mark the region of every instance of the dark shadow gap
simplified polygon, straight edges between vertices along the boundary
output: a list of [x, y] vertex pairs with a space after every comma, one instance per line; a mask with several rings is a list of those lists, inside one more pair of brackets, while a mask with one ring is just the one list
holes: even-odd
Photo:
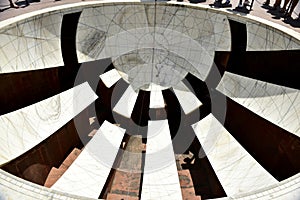
[[286, 50], [284, 51], [247, 51], [244, 55], [243, 60], [243, 64], [239, 65], [232, 65], [228, 67], [228, 71], [236, 74], [259, 80], [266, 82], [297, 89], [300, 89], [299, 74], [300, 70], [298, 61], [300, 57], [300, 50]]
[[[223, 197], [226, 197], [226, 194], [213, 169], [206, 155], [199, 154], [201, 147], [201, 145], [198, 140], [191, 126], [187, 126], [185, 129], [185, 134], [189, 134], [192, 140], [186, 151], [186, 153], [181, 155], [186, 158], [180, 161], [180, 166], [182, 170], [189, 170], [190, 175], [192, 179], [195, 193], [197, 196], [201, 196], [201, 199], [211, 199]], [[173, 143], [174, 147], [179, 144], [174, 144], [174, 140]], [[192, 157], [189, 157], [189, 153], [193, 155]]]
[[300, 139], [295, 135], [281, 128], [261, 117], [252, 112], [246, 108], [233, 101], [229, 98], [227, 98], [227, 107], [226, 120], [224, 126], [227, 130], [251, 155], [255, 160], [259, 163], [274, 177], [279, 181], [281, 181], [294, 175], [300, 172], [300, 163], [299, 159], [300, 151]]

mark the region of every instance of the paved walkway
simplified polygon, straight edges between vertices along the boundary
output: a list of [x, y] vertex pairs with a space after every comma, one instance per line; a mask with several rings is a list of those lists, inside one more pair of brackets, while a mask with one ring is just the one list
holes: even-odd
[[[0, 21], [16, 16], [36, 10], [60, 5], [65, 4], [75, 3], [85, 1], [93, 1], [91, 0], [63, 0], [59, 1], [49, 0], [41, 0], [41, 2], [32, 2], [29, 6], [25, 7], [25, 0], [18, 0], [17, 3], [21, 7], [18, 9], [9, 8], [9, 0], [0, 0], [0, 8], [2, 12], [0, 12]], [[250, 14], [251, 15], [257, 16], [282, 25], [292, 29], [300, 33], [300, 20], [290, 20], [290, 22], [284, 22], [284, 18], [280, 17], [279, 12], [271, 11], [267, 8], [263, 6], [264, 0], [254, 0], [254, 4], [253, 9]], [[300, 4], [299, 2], [291, 17], [296, 18], [300, 12]], [[239, 0], [231, 0], [234, 9], [238, 4]], [[214, 2], [214, 0], [206, 0], [208, 1], [202, 4], [209, 4]], [[271, 0], [270, 6], [274, 4], [275, 0]], [[284, 0], [282, 0], [282, 5], [283, 3]], [[231, 7], [227, 9], [232, 9]], [[33, 0], [28, 0], [31, 1]], [[186, 1], [188, 0], [183, 0]]]

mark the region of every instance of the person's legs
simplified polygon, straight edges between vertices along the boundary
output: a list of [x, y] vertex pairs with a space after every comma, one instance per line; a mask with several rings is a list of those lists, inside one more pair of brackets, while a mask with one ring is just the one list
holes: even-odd
[[268, 6], [270, 4], [270, 0], [267, 0], [262, 4]]
[[19, 8], [19, 6], [14, 3], [13, 0], [9, 0], [10, 4], [10, 7], [13, 8]]
[[292, 4], [290, 8], [286, 14], [285, 17], [290, 18], [291, 18], [291, 16], [296, 6], [299, 1], [300, 0], [293, 0]]
[[286, 11], [288, 3], [291, 1], [289, 0], [285, 0], [284, 3], [283, 7], [280, 9], [280, 12], [284, 13]]
[[294, 10], [299, 1], [300, 0], [293, 0], [289, 13], [291, 17], [292, 13]]
[[274, 11], [276, 9], [278, 8], [276, 7], [280, 7], [281, 1], [282, 0], [276, 0], [273, 6]]
[[250, 5], [250, 1], [249, 0], [245, 0], [244, 2], [244, 6], [249, 6]]

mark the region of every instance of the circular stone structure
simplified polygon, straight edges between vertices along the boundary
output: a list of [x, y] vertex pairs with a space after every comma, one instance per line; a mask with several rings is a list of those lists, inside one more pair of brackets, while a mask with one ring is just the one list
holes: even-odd
[[173, 2], [127, 2], [85, 2], [60, 6], [37, 11], [0, 22], [0, 87], [2, 103], [0, 122], [1, 131], [0, 142], [0, 199], [296, 199], [300, 199], [300, 100], [297, 62], [300, 55], [300, 34], [262, 19], [221, 9], [214, 9], [204, 5]]

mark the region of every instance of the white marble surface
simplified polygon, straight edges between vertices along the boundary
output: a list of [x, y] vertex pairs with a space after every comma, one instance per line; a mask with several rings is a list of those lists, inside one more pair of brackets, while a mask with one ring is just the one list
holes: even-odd
[[130, 118], [136, 102], [138, 96], [138, 92], [134, 91], [130, 84], [128, 87], [117, 103], [113, 109], [113, 111], [128, 118]]
[[198, 109], [202, 104], [199, 99], [195, 96], [183, 82], [181, 82], [178, 84], [173, 88], [176, 96], [185, 114], [189, 114], [190, 113], [196, 109]]
[[[38, 200], [36, 199], [43, 200], [82, 200], [83, 198], [81, 196], [77, 196], [66, 193], [61, 192], [45, 187], [38, 185], [20, 178], [8, 173], [1, 169], [0, 170], [0, 199], [3, 200]], [[90, 198], [85, 197], [84, 199], [87, 200], [93, 200]]]
[[247, 46], [246, 50], [249, 51], [262, 51], [283, 50], [296, 50], [300, 49], [300, 41], [291, 36], [287, 35], [286, 33], [269, 26], [260, 23], [254, 22], [248, 22], [246, 23], [247, 29]]
[[56, 67], [64, 65], [61, 53], [60, 35], [63, 13], [46, 14], [46, 13], [26, 19], [20, 21], [1, 28], [0, 33], [0, 73], [5, 73], [25, 71]]
[[300, 173], [297, 174], [289, 178], [278, 183], [252, 192], [240, 194], [229, 197], [219, 198], [217, 199], [224, 200], [299, 200], [300, 192]]
[[100, 78], [107, 88], [109, 88], [117, 82], [121, 77], [121, 76], [117, 70], [115, 69], [113, 69], [109, 71], [103, 74], [102, 74], [99, 76]]
[[261, 166], [230, 134], [219, 122], [212, 114], [211, 114], [206, 117], [192, 126], [197, 137], [215, 172], [223, 188], [228, 196], [233, 196], [240, 193], [251, 192], [278, 183], [278, 181]]
[[90, 141], [88, 143], [78, 157], [61, 177], [51, 188], [57, 190], [76, 195], [92, 198], [98, 198], [104, 186], [112, 167], [114, 162], [123, 138], [125, 133], [125, 129], [123, 129], [106, 121], [104, 121], [100, 128]]
[[165, 103], [162, 92], [161, 87], [157, 85], [153, 84], [151, 84], [150, 89], [151, 93], [150, 91], [150, 106], [148, 107], [153, 108], [163, 108], [165, 107]]
[[299, 90], [294, 89], [265, 82], [242, 76], [227, 72], [225, 73], [216, 89], [236, 102], [240, 104], [253, 112], [278, 126], [300, 137], [300, 94]]
[[[133, 80], [137, 81], [136, 77], [143, 77], [138, 79], [137, 87], [133, 86], [135, 90], [140, 88], [147, 84], [152, 83], [163, 86], [169, 87], [175, 85], [184, 78], [184, 74], [190, 72], [202, 80], [206, 78], [212, 65], [215, 51], [229, 51], [231, 47], [231, 38], [229, 24], [226, 16], [222, 14], [209, 12], [206, 10], [172, 6], [165, 4], [163, 5], [157, 4], [154, 10], [154, 5], [133, 4], [131, 5], [107, 5], [84, 9], [79, 20], [78, 30], [76, 39], [78, 60], [83, 62], [105, 58], [112, 57], [115, 66], [119, 70], [129, 74], [129, 82]], [[179, 80], [175, 83], [165, 83], [176, 78]], [[169, 71], [163, 74], [162, 77], [160, 71]], [[151, 76], [151, 80], [144, 79]], [[147, 73], [147, 77], [142, 75]]]
[[[50, 189], [44, 188], [12, 176], [1, 170], [0, 171], [1, 176], [0, 187], [0, 199], [32, 199], [32, 197], [43, 199], [80, 199], [67, 194], [65, 196], [60, 193]], [[261, 190], [252, 192], [246, 195], [242, 196], [228, 197], [228, 199], [292, 199], [298, 200], [299, 194], [300, 182], [299, 173], [295, 179], [289, 179], [282, 185], [278, 184], [278, 187], [269, 189], [265, 191]], [[286, 30], [288, 29], [271, 22], [267, 22], [259, 18], [248, 15], [242, 17], [238, 15], [234, 15], [222, 9], [215, 10], [207, 7], [203, 8], [202, 4], [197, 4], [193, 5], [189, 4], [190, 5], [181, 5], [187, 7], [193, 7], [196, 9], [200, 9], [207, 10], [207, 12], [219, 12], [226, 17], [232, 18], [243, 23], [252, 22], [256, 21], [264, 25], [276, 27], [276, 29]], [[62, 13], [65, 13], [79, 11], [88, 7], [94, 7], [99, 5], [101, 6], [104, 1], [96, 1], [92, 2], [85, 2], [77, 3], [76, 6], [72, 4], [55, 7], [37, 11], [33, 13], [36, 15], [46, 13], [50, 11], [61, 10]], [[0, 35], [0, 62], [7, 62], [6, 54], [5, 56], [2, 51], [3, 38]], [[246, 50], [259, 50], [265, 48], [265, 44], [262, 48], [259, 42], [250, 48], [248, 46]], [[19, 16], [11, 19], [8, 21], [16, 21], [34, 15], [30, 13], [25, 15]], [[8, 70], [15, 71], [16, 68], [13, 63], [12, 67], [8, 67]], [[4, 24], [9, 24], [10, 22], [5, 21], [4, 23], [0, 22], [1, 31]], [[189, 3], [169, 2], [171, 4], [187, 4]], [[112, 17], [115, 13], [112, 9], [110, 11]], [[54, 60], [57, 61], [62, 62], [61, 58]], [[248, 27], [249, 31], [251, 29], [249, 25]], [[91, 57], [92, 61], [94, 59], [92, 55]], [[10, 60], [11, 63], [16, 61]], [[116, 7], [116, 3], [112, 3]], [[24, 70], [22, 66], [20, 70]], [[57, 41], [53, 43], [56, 45]], [[118, 4], [124, 4], [119, 2]], [[291, 32], [289, 30], [285, 32]], [[292, 48], [289, 45], [288, 48]], [[97, 55], [97, 51], [96, 53], [93, 55]], [[118, 8], [115, 10], [118, 11]], [[17, 39], [12, 37], [10, 38]], [[0, 64], [3, 66], [3, 63]]]
[[90, 87], [87, 82], [84, 83], [64, 92], [29, 106], [4, 115], [0, 116], [0, 129], [2, 133], [0, 136], [0, 165], [5, 163], [19, 156], [44, 140], [63, 126], [94, 101], [98, 98], [97, 96]]
[[147, 199], [152, 200], [157, 199], [164, 200], [162, 199], [171, 200], [182, 200], [182, 196], [176, 164], [169, 128], [168, 121], [166, 120], [161, 120], [159, 121], [149, 121], [148, 123], [147, 144], [146, 151], [144, 172], [142, 190], [141, 199], [145, 200]]

